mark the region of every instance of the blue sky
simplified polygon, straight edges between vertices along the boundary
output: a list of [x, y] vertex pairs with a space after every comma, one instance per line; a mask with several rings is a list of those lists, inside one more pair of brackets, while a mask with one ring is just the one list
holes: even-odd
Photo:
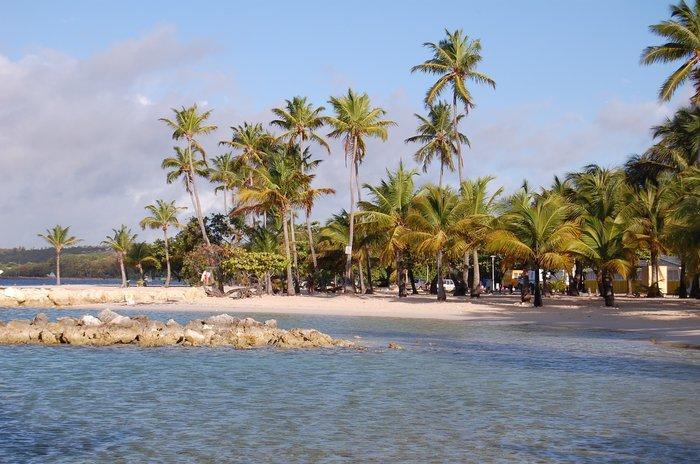
[[[441, 39], [444, 28], [459, 28], [482, 41], [484, 59], [480, 69], [496, 79], [497, 89], [474, 87], [477, 108], [462, 127], [473, 142], [466, 161], [468, 175], [496, 174], [499, 183], [511, 189], [526, 177], [536, 184], [546, 184], [552, 176], [591, 162], [609, 165], [622, 162], [630, 153], [642, 151], [650, 142], [648, 129], [681, 102], [685, 94], [668, 106], [656, 103], [656, 91], [670, 67], [639, 67], [638, 60], [643, 47], [657, 42], [646, 27], [668, 16], [667, 1], [638, 0], [606, 2], [581, 1], [487, 2], [351, 2], [88, 2], [16, 2], [4, 6], [0, 30], [0, 91], [0, 120], [9, 132], [0, 137], [0, 152], [17, 185], [0, 215], [0, 246], [37, 245], [36, 232], [58, 222], [73, 224], [88, 241], [94, 243], [120, 222], [135, 226], [144, 205], [159, 197], [187, 200], [176, 186], [164, 187], [158, 165], [172, 143], [157, 120], [175, 106], [196, 102], [214, 109], [214, 121], [222, 128], [206, 143], [216, 155], [216, 141], [227, 137], [226, 128], [243, 120], [270, 121], [269, 108], [297, 94], [307, 95], [317, 104], [326, 104], [329, 95], [344, 92], [349, 86], [367, 93], [399, 123], [386, 144], [372, 143], [368, 160], [361, 173], [363, 180], [374, 181], [400, 159], [411, 160], [413, 148], [402, 143], [415, 127], [413, 113], [419, 111], [430, 77], [410, 74], [409, 68], [428, 57], [421, 43]], [[337, 187], [339, 195], [318, 205], [318, 219], [347, 203], [341, 154], [335, 152], [319, 170], [317, 183]], [[211, 211], [221, 207], [212, 193], [206, 201]], [[37, 168], [45, 177], [37, 181]], [[435, 178], [435, 168], [425, 178]]]

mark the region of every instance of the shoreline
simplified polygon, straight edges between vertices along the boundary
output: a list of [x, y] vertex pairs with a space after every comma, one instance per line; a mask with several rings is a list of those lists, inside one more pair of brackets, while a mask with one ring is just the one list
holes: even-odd
[[[119, 288], [84, 285], [66, 286], [7, 287], [0, 290], [0, 308], [22, 309], [60, 308], [83, 309], [125, 308], [167, 312], [199, 312], [220, 313], [231, 312], [251, 314], [263, 313], [360, 317], [383, 317], [409, 319], [429, 319], [517, 324], [536, 324], [544, 326], [616, 331], [637, 334], [639, 339], [670, 347], [700, 349], [700, 300], [681, 300], [674, 298], [649, 299], [617, 296], [617, 308], [605, 308], [601, 298], [585, 296], [574, 297], [560, 296], [545, 298], [545, 307], [520, 306], [518, 295], [484, 295], [478, 299], [463, 297], [449, 297], [447, 302], [437, 302], [433, 295], [420, 294], [399, 299], [396, 294], [382, 290], [373, 295], [357, 295], [327, 294], [288, 296], [266, 295], [240, 299], [207, 297], [201, 288], [183, 287], [153, 287]], [[25, 299], [21, 304], [7, 295], [20, 296]]]

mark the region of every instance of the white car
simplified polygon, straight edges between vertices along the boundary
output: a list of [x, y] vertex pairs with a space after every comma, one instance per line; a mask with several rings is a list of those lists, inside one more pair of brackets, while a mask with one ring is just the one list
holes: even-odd
[[446, 292], [450, 292], [454, 291], [455, 287], [455, 285], [452, 279], [444, 279], [443, 282], [443, 287]]

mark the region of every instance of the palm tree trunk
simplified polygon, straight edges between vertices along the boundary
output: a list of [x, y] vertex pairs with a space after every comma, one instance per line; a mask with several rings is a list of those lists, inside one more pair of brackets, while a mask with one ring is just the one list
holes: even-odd
[[632, 296], [634, 293], [633, 279], [632, 276], [628, 276], [626, 279], [627, 287], [627, 296]]
[[684, 257], [681, 257], [680, 269], [679, 276], [679, 281], [678, 294], [680, 299], [688, 298], [688, 294], [686, 282], [686, 265]]
[[542, 294], [540, 286], [540, 277], [539, 279], [540, 268], [538, 264], [535, 265], [535, 277], [534, 300], [534, 307], [540, 307], [543, 305], [542, 298]]
[[266, 292], [269, 296], [273, 293], [272, 288], [272, 283], [270, 273], [271, 272], [267, 271], [265, 273], [265, 280]]
[[[365, 243], [362, 248], [363, 248], [363, 254], [365, 262], [367, 269], [367, 288], [362, 288], [362, 293], [373, 294], [373, 288], [371, 272], [371, 265], [370, 256], [367, 245]], [[360, 202], [362, 201], [362, 193], [359, 182], [359, 171], [358, 166], [355, 170], [355, 183], [357, 191], [357, 201]]]
[[348, 245], [345, 251], [346, 253], [346, 262], [344, 280], [344, 293], [349, 293], [354, 292], [354, 286], [352, 270], [352, 248], [354, 236], [355, 197], [355, 150], [353, 145], [351, 155], [351, 159], [349, 164], [350, 174], [349, 183], [351, 198], [349, 218], [349, 236]]
[[690, 295], [691, 297], [696, 299], [700, 299], [700, 274], [696, 273], [695, 273], [692, 280], [691, 287]]
[[440, 167], [439, 184], [439, 188], [442, 188], [443, 184], [444, 168], [444, 161], [441, 160]]
[[61, 280], [60, 259], [60, 251], [56, 250], [56, 285], [59, 286], [61, 285]]
[[316, 254], [312, 231], [310, 218], [308, 212], [306, 214], [306, 223], [307, 233], [310, 251], [312, 259], [313, 269], [314, 273], [317, 272], [318, 263]]
[[127, 286], [127, 279], [125, 267], [124, 263], [124, 259], [123, 255], [119, 254], [118, 259], [120, 267], [121, 274], [122, 280], [122, 288], [126, 288]]
[[195, 211], [200, 229], [201, 232], [209, 253], [212, 254], [212, 249], [211, 244], [207, 235], [203, 220], [201, 205], [195, 182], [195, 172], [193, 162], [192, 142], [190, 142], [188, 147], [189, 151], [189, 164], [190, 166], [189, 179], [194, 200]]
[[409, 261], [408, 271], [409, 281], [411, 285], [412, 293], [413, 295], [417, 295], [418, 293], [417, 287], [416, 287], [413, 269], [412, 261]]
[[361, 295], [366, 293], [366, 289], [363, 269], [362, 260], [358, 259], [358, 263], [359, 279]]
[[293, 260], [294, 280], [295, 292], [300, 294], [300, 281], [299, 276], [297, 244], [295, 232], [294, 210], [290, 208], [289, 216], [290, 230], [292, 250]]
[[141, 285], [144, 286], [145, 286], [144, 275], [144, 270], [142, 265], [139, 261], [139, 263], [137, 263], [137, 268], [139, 272], [139, 280]]
[[170, 286], [171, 278], [171, 267], [169, 253], [169, 246], [168, 241], [167, 228], [163, 227], [164, 237], [164, 244], [166, 263], [166, 279], [164, 285], [166, 288]]
[[474, 297], [478, 298], [479, 296], [480, 277], [480, 273], [478, 257], [478, 251], [476, 248], [472, 250], [473, 266], [472, 280], [471, 291], [470, 297], [474, 298]]
[[437, 301], [446, 301], [446, 295], [444, 287], [444, 284], [442, 276], [442, 269], [443, 251], [439, 250], [437, 254], [437, 260], [436, 264], [437, 270]]
[[227, 215], [229, 214], [227, 203], [228, 192], [228, 188], [225, 187], [224, 190], [224, 214]]
[[456, 91], [453, 91], [453, 129], [455, 133], [455, 143], [457, 151], [456, 153], [458, 165], [458, 172], [460, 189], [463, 181], [463, 164], [461, 150], [461, 143], [457, 135], [459, 132], [458, 130], [457, 95]]
[[606, 307], [613, 307], [615, 303], [614, 298], [614, 292], [612, 278], [611, 274], [607, 271], [603, 271], [603, 295]]
[[464, 284], [464, 295], [466, 295], [466, 288], [470, 287], [469, 276], [469, 270], [470, 256], [469, 251], [465, 251], [463, 255], [463, 262], [462, 277]]
[[289, 236], [287, 220], [287, 214], [286, 210], [283, 210], [281, 215], [282, 222], [286, 256], [287, 262], [287, 292], [288, 296], [294, 296], [295, 292], [292, 275], [292, 259], [290, 249]]
[[655, 250], [651, 252], [651, 258], [650, 262], [651, 266], [651, 285], [650, 285], [647, 293], [647, 297], [660, 297], [661, 295], [659, 284], [659, 273], [658, 258], [658, 254]]
[[398, 295], [401, 299], [401, 297], [406, 297], [407, 295], [404, 276], [403, 257], [403, 253], [397, 250], [396, 257], [396, 266], [397, 272], [396, 270], [397, 277], [396, 275], [398, 290]]
[[530, 301], [530, 288], [529, 273], [529, 269], [525, 268], [524, 267], [522, 276], [521, 297], [521, 303], [524, 303]]

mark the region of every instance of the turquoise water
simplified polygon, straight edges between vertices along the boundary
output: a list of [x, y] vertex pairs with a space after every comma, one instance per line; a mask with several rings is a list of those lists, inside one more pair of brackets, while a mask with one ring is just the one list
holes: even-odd
[[[314, 462], [325, 463], [348, 462], [603, 462], [697, 462], [700, 455], [700, 417], [697, 398], [700, 391], [700, 352], [668, 349], [609, 332], [436, 321], [305, 316], [256, 315], [257, 319], [276, 317], [281, 327], [307, 326], [349, 339], [359, 335], [367, 350], [280, 351], [271, 349], [240, 351], [223, 348], [52, 347], [20, 346], [0, 347], [0, 462], [44, 463], [49, 462]], [[188, 320], [203, 314], [150, 313], [151, 318]], [[32, 310], [1, 310], [0, 319], [34, 316]], [[403, 344], [404, 352], [384, 349], [389, 340]], [[48, 311], [49, 317], [86, 312]]]

